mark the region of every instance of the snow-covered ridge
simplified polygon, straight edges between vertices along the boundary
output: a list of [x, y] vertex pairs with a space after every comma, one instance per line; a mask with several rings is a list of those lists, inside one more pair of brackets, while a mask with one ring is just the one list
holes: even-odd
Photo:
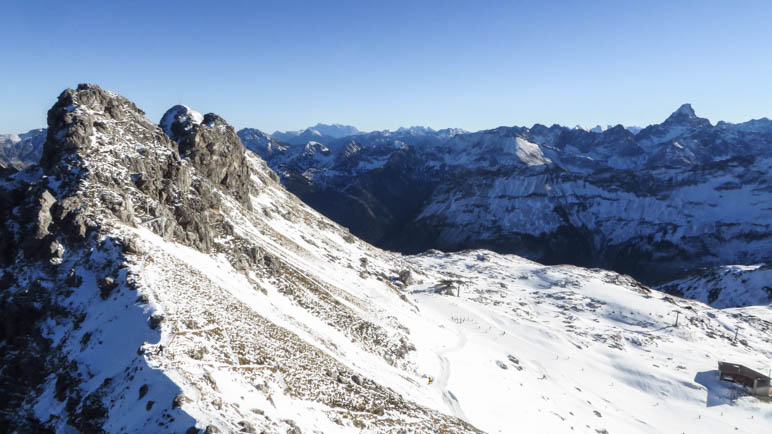
[[[615, 127], [615, 125], [608, 124], [604, 126], [599, 124], [594, 127], [588, 128], [582, 125], [577, 125], [573, 128], [589, 132], [598, 133], [602, 133], [607, 130]], [[634, 134], [636, 134], [644, 128], [637, 126], [624, 126], [624, 128]]]
[[302, 130], [292, 131], [276, 131], [271, 135], [276, 139], [290, 144], [299, 145], [303, 144], [310, 140], [317, 140], [326, 143], [331, 140], [338, 139], [344, 137], [357, 135], [361, 133], [358, 129], [350, 125], [334, 124], [330, 125], [319, 123], [314, 126]]

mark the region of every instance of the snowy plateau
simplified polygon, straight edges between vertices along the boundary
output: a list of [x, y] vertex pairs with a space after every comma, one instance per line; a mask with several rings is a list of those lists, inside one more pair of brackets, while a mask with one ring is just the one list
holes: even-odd
[[[444, 252], [434, 249], [410, 255], [374, 248], [285, 189], [287, 174], [265, 162], [281, 157], [305, 164], [304, 176], [325, 181], [334, 162], [363, 150], [359, 142], [312, 141], [294, 146], [252, 129], [250, 143], [215, 113], [203, 114], [183, 105], [172, 107], [157, 125], [127, 98], [86, 83], [64, 91], [52, 109], [39, 163], [5, 172], [0, 183], [0, 308], [4, 315], [0, 327], [0, 432], [181, 432], [185, 433], [476, 432], [587, 432], [591, 433], [716, 432], [767, 433], [772, 425], [772, 404], [718, 378], [717, 361], [738, 362], [766, 373], [772, 357], [772, 309], [764, 295], [771, 274], [767, 265], [724, 265], [672, 281], [666, 293], [615, 271], [571, 265], [544, 265], [519, 256], [478, 249]], [[425, 143], [445, 149], [436, 155], [463, 154], [464, 143], [481, 144], [463, 162], [476, 170], [491, 169], [484, 146], [500, 146], [501, 141], [451, 130], [433, 131]], [[567, 159], [525, 137], [507, 137], [502, 161], [516, 162], [525, 172]], [[393, 159], [421, 130], [370, 133], [381, 145], [348, 169], [369, 170]], [[619, 165], [647, 165], [646, 151]], [[654, 128], [637, 133], [662, 138], [673, 132]], [[448, 195], [456, 204], [475, 198]], [[753, 218], [767, 216], [759, 205]]]

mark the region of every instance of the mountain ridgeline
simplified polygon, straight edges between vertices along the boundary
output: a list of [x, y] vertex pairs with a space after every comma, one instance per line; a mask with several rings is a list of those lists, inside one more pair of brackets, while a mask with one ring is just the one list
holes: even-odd
[[403, 129], [292, 144], [247, 128], [238, 133], [247, 148], [261, 155], [280, 176], [284, 185], [303, 200], [364, 239], [380, 247], [406, 253], [437, 249], [454, 251], [481, 247], [503, 253], [513, 253], [547, 264], [565, 263], [624, 272], [650, 284], [678, 277], [699, 268], [733, 264], [754, 264], [772, 261], [772, 121], [765, 118], [737, 124], [719, 122], [715, 125], [697, 116], [690, 105], [684, 104], [663, 122], [639, 130], [618, 125], [601, 131], [559, 126], [505, 127], [471, 133], [459, 130]]

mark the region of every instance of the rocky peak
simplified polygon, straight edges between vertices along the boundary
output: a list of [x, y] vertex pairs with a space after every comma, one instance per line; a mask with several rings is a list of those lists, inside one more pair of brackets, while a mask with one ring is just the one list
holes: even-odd
[[232, 128], [216, 115], [201, 116], [183, 106], [175, 107], [173, 115], [165, 116], [168, 129], [179, 142], [174, 141], [157, 125], [146, 118], [144, 112], [123, 97], [90, 84], [83, 84], [74, 89], [65, 90], [48, 113], [48, 133], [41, 162], [44, 174], [40, 187], [50, 191], [56, 202], [43, 210], [51, 214], [54, 228], [76, 240], [86, 240], [90, 234], [115, 219], [131, 226], [142, 220], [153, 220], [149, 227], [164, 236], [206, 252], [213, 247], [214, 232], [223, 219], [219, 212], [221, 197], [216, 190], [229, 194], [245, 207], [249, 207], [249, 172], [242, 145]]
[[204, 120], [204, 116], [200, 113], [184, 105], [175, 105], [164, 114], [161, 120], [160, 125], [164, 132], [173, 140], [177, 142], [187, 134], [193, 127], [201, 124]]
[[709, 120], [705, 118], [701, 118], [696, 115], [690, 104], [683, 104], [662, 123], [651, 125], [641, 130], [636, 136], [637, 142], [646, 150], [647, 154], [652, 155], [662, 150], [660, 144], [667, 143], [676, 138], [690, 136], [704, 129], [710, 129], [712, 126]]
[[213, 113], [209, 113], [203, 116], [198, 112], [182, 105], [177, 105], [168, 110], [161, 119], [161, 126], [168, 136], [178, 144], [181, 157], [191, 162], [201, 175], [230, 192], [245, 207], [250, 208], [249, 195], [249, 171], [246, 160], [244, 146], [233, 128], [221, 117]]
[[681, 116], [686, 116], [691, 118], [695, 118], [696, 116], [695, 112], [692, 107], [690, 103], [685, 103], [680, 106], [670, 117], [678, 115]]
[[[65, 163], [65, 172], [71, 166], [81, 167], [80, 161], [84, 156], [100, 151], [100, 144], [96, 137], [100, 135], [106, 136], [109, 128], [108, 122], [132, 122], [152, 129], [153, 125], [145, 117], [145, 113], [124, 97], [102, 89], [95, 84], [80, 84], [75, 90], [67, 89], [60, 94], [56, 103], [48, 112], [48, 131], [41, 158], [41, 165], [49, 174], [58, 164]], [[167, 139], [166, 145], [171, 146]]]
[[236, 132], [242, 140], [242, 143], [246, 139], [260, 140], [267, 141], [274, 138], [272, 136], [258, 129], [254, 128], [244, 128]]
[[697, 128], [699, 127], [710, 126], [708, 119], [698, 117], [690, 104], [687, 103], [682, 105], [664, 121], [663, 125], [673, 125], [693, 127]]
[[[185, 193], [191, 189], [191, 176], [179, 156], [177, 146], [128, 99], [92, 84], [81, 84], [77, 88], [64, 90], [48, 113], [48, 131], [41, 161], [44, 174], [34, 188], [36, 198], [50, 194], [55, 203], [46, 203], [36, 221], [51, 220], [51, 230], [46, 225], [41, 231], [56, 234], [57, 240], [52, 241], [50, 251], [55, 254], [56, 243], [69, 241], [87, 241], [95, 231], [99, 231], [115, 219], [129, 225], [135, 225], [140, 217], [166, 217], [172, 214], [167, 205], [178, 207], [178, 211], [195, 208], [196, 212], [203, 208], [189, 204]], [[169, 220], [168, 224], [155, 228], [164, 235], [173, 233], [182, 242], [204, 249], [209, 245], [208, 239], [191, 230], [191, 224], [177, 226]], [[37, 234], [35, 238], [48, 239]]]

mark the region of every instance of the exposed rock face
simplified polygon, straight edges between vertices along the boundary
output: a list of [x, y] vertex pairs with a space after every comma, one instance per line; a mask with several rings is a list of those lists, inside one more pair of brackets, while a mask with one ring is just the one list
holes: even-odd
[[245, 160], [244, 148], [234, 129], [220, 117], [212, 113], [202, 116], [197, 112], [184, 106], [178, 105], [168, 110], [161, 120], [161, 124], [165, 131], [179, 146], [180, 155], [187, 160], [204, 176], [216, 185], [221, 186], [236, 197], [243, 206], [250, 207], [249, 196], [249, 174]]
[[[77, 90], [64, 91], [57, 103], [49, 112], [49, 129], [41, 164], [48, 176], [57, 179], [64, 187], [77, 188], [81, 180], [86, 180], [91, 187], [74, 193], [59, 191], [59, 204], [54, 211], [58, 219], [78, 220], [71, 233], [83, 238], [89, 225], [93, 226], [100, 216], [73, 212], [84, 208], [83, 200], [87, 198], [101, 203], [124, 223], [134, 224], [142, 220], [158, 218], [151, 226], [180, 241], [206, 252], [212, 248], [212, 239], [222, 219], [217, 214], [222, 198], [213, 191], [218, 186], [229, 192], [245, 207], [249, 207], [249, 175], [243, 148], [233, 129], [215, 114], [187, 119], [180, 118], [166, 124], [169, 134], [181, 144], [174, 142], [156, 125], [147, 120], [141, 110], [124, 98], [93, 85], [80, 85]], [[92, 170], [94, 161], [103, 162], [110, 170]], [[192, 176], [188, 163], [198, 171], [197, 176]], [[135, 208], [143, 209], [143, 215], [136, 216]], [[92, 157], [86, 161], [81, 157], [87, 154]]]
[[[83, 379], [68, 362], [69, 355], [42, 336], [40, 319], [52, 317], [62, 323], [83, 321], [81, 312], [62, 307], [58, 300], [62, 295], [57, 288], [80, 287], [88, 284], [79, 274], [93, 272], [102, 275], [94, 285], [103, 301], [127, 286], [126, 275], [120, 273], [122, 244], [131, 245], [130, 241], [104, 238], [116, 223], [133, 226], [144, 220], [159, 217], [151, 226], [160, 233], [205, 252], [211, 249], [221, 216], [215, 211], [221, 201], [209, 179], [192, 175], [192, 166], [180, 157], [177, 145], [156, 125], [146, 119], [143, 112], [125, 98], [92, 85], [81, 85], [63, 92], [48, 114], [49, 127], [39, 167], [30, 167], [0, 186], [0, 215], [2, 219], [0, 257], [4, 291], [0, 296], [6, 320], [0, 334], [4, 341], [1, 401], [14, 408], [44, 380], [47, 372], [57, 373], [61, 382], [60, 400], [67, 401], [68, 424], [83, 431], [99, 432], [106, 413], [99, 395], [105, 392], [84, 393], [78, 386]], [[10, 419], [0, 417], [0, 430], [17, 429], [37, 431], [43, 429], [32, 415], [19, 411]], [[207, 157], [199, 152], [195, 161], [204, 166]], [[17, 285], [29, 288], [25, 293], [13, 291]]]

